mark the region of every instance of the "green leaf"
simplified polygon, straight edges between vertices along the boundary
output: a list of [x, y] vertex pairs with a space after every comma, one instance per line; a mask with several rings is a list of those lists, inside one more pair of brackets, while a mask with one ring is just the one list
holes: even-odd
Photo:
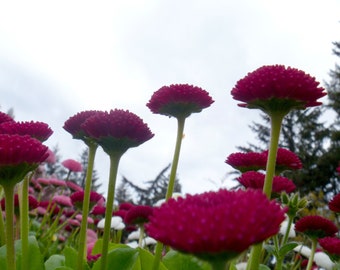
[[[127, 270], [141, 270], [140, 263], [138, 268], [137, 260], [139, 260], [138, 255], [138, 250], [130, 248], [127, 246], [125, 247], [118, 247], [112, 250], [108, 253], [107, 260], [107, 264], [111, 266], [109, 267], [112, 269]], [[101, 257], [97, 262], [95, 262], [92, 269], [94, 270], [98, 270], [100, 269], [101, 261]]]
[[167, 270], [210, 270], [211, 268], [209, 264], [200, 260], [195, 257], [191, 255], [184, 254], [173, 250], [170, 250], [164, 257], [162, 261], [164, 265], [169, 269]]
[[271, 269], [267, 266], [262, 264], [259, 265], [259, 270], [269, 270]]
[[58, 267], [53, 270], [74, 270], [74, 268], [72, 268], [65, 266], [60, 266], [62, 267]]
[[286, 254], [292, 250], [297, 246], [298, 246], [298, 243], [294, 242], [289, 242], [291, 243], [288, 243], [282, 246], [279, 251], [279, 255], [280, 257], [284, 257]]
[[64, 255], [54, 254], [56, 255], [52, 255], [47, 261], [46, 259], [45, 266], [45, 270], [53, 270], [59, 268], [57, 267], [65, 266], [65, 257]]
[[77, 267], [77, 258], [78, 254], [76, 250], [73, 248], [69, 246], [66, 246], [63, 251], [63, 253], [65, 257], [65, 266], [67, 266], [71, 268], [76, 269]]
[[[142, 270], [147, 270], [152, 269], [152, 267], [154, 259], [154, 255], [152, 254], [147, 250], [141, 248], [137, 248], [139, 255], [141, 267]], [[167, 270], [167, 269], [162, 262], [161, 262], [159, 266], [159, 270]]]
[[[28, 265], [24, 267], [28, 269], [44, 270], [44, 267], [43, 258], [40, 252], [40, 249], [37, 241], [35, 237], [34, 236], [30, 236], [28, 240], [29, 240], [29, 258]], [[22, 258], [21, 240], [17, 240], [16, 242], [15, 240], [16, 263], [16, 268], [21, 270]], [[0, 268], [1, 270], [5, 270], [7, 269], [6, 260], [6, 246], [2, 246], [0, 249]]]

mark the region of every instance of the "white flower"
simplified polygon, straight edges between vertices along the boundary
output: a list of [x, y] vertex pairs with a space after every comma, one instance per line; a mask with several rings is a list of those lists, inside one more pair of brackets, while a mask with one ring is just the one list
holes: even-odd
[[319, 266], [327, 270], [332, 270], [335, 265], [330, 259], [329, 257], [326, 253], [322, 252], [316, 252], [314, 256], [314, 262]]
[[[282, 235], [285, 235], [288, 228], [288, 219], [284, 220], [281, 224], [279, 233]], [[288, 236], [289, 238], [293, 238], [296, 237], [296, 233], [294, 227], [295, 229], [295, 225], [292, 223], [290, 228]]]
[[310, 257], [311, 253], [311, 249], [308, 247], [300, 245], [298, 245], [298, 246], [294, 248], [294, 252], [295, 251], [308, 258]]
[[247, 263], [246, 262], [243, 262], [239, 263], [235, 265], [237, 270], [246, 270], [247, 266]]
[[138, 240], [140, 236], [140, 231], [139, 229], [137, 230], [132, 232], [128, 235], [127, 239], [130, 240]]
[[143, 244], [146, 246], [151, 245], [155, 245], [157, 242], [154, 238], [150, 237], [146, 237], [145, 239], [144, 237]]
[[[111, 219], [111, 229], [120, 230], [125, 228], [125, 224], [123, 222], [122, 218], [118, 216], [113, 216]], [[105, 218], [104, 218], [100, 220], [97, 225], [97, 228], [102, 229], [104, 229], [105, 223]]]
[[138, 246], [138, 242], [137, 241], [133, 241], [126, 244], [126, 245], [132, 248], [137, 248]]

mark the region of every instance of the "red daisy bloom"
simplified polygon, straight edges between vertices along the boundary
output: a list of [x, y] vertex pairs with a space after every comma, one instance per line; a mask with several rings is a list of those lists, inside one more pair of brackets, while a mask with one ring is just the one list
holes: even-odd
[[66, 181], [67, 188], [68, 187], [73, 190], [76, 191], [83, 191], [83, 188], [77, 184], [72, 181], [73, 180], [70, 180]]
[[5, 113], [0, 111], [0, 124], [6, 122], [14, 121], [14, 119], [9, 115]]
[[39, 164], [45, 160], [48, 155], [47, 151], [48, 147], [43, 145], [41, 142], [35, 139], [28, 136], [12, 135], [4, 134], [0, 134], [0, 185], [15, 184], [23, 179], [26, 174], [31, 171], [37, 168]]
[[136, 205], [134, 206], [128, 210], [124, 218], [124, 222], [127, 224], [143, 224], [149, 221], [149, 218], [153, 211], [153, 207], [145, 205]]
[[[32, 195], [29, 195], [28, 198], [28, 204], [29, 210], [31, 210], [37, 208], [39, 203]], [[17, 216], [20, 212], [19, 207], [19, 197], [17, 193], [15, 194], [14, 195], [14, 211]], [[2, 210], [5, 210], [6, 204], [5, 198], [3, 198], [0, 203], [1, 205]]]
[[123, 110], [115, 109], [108, 112], [97, 113], [93, 116], [87, 119], [82, 126], [86, 133], [94, 139], [101, 145], [105, 152], [109, 153], [114, 152], [125, 152], [128, 148], [135, 147], [152, 138], [154, 135], [143, 121], [143, 120], [133, 113]]
[[267, 156], [262, 153], [254, 152], [248, 152], [244, 153], [238, 152], [237, 153], [233, 153], [228, 156], [225, 162], [229, 165], [238, 170], [242, 172], [250, 171], [265, 170], [266, 168]]
[[105, 215], [106, 209], [106, 207], [104, 206], [99, 205], [95, 205], [92, 209], [91, 214], [94, 215]]
[[[276, 171], [283, 172], [281, 171], [288, 170], [297, 170], [302, 168], [302, 163], [298, 156], [293, 152], [287, 149], [283, 148], [278, 148], [276, 162]], [[268, 154], [268, 150], [263, 152], [267, 160]]]
[[322, 238], [328, 236], [334, 236], [338, 231], [338, 229], [334, 223], [328, 219], [321, 216], [313, 215], [309, 216], [307, 216], [303, 217], [296, 222], [295, 226], [295, 230], [304, 234], [310, 237], [311, 238]]
[[336, 237], [326, 237], [324, 238], [318, 240], [318, 241], [320, 245], [332, 258], [336, 259], [340, 259], [340, 239]]
[[83, 170], [82, 164], [79, 162], [75, 160], [71, 159], [67, 159], [65, 160], [61, 163], [64, 167], [73, 172], [82, 172]]
[[268, 200], [266, 196], [260, 191], [254, 190], [245, 190], [230, 191], [222, 189], [217, 192], [208, 192], [196, 195], [188, 195], [184, 198], [171, 199], [154, 210], [150, 218], [150, 223], [146, 225], [147, 231], [150, 236], [167, 245], [173, 248], [186, 253], [191, 253], [203, 259], [210, 260], [218, 259], [225, 260], [229, 259], [238, 255], [252, 245], [261, 242], [269, 237], [278, 233], [280, 225], [285, 218], [286, 209], [282, 209], [278, 203]]
[[150, 100], [147, 104], [147, 106], [153, 113], [162, 114], [168, 116], [172, 116], [178, 118], [184, 118], [188, 117], [191, 113], [195, 113], [200, 112], [205, 108], [209, 107], [214, 101], [213, 101], [208, 92], [199, 87], [186, 84], [173, 84], [169, 86], [164, 86], [157, 91], [153, 94]]
[[335, 195], [331, 201], [330, 201], [328, 205], [330, 210], [337, 213], [340, 213], [340, 193], [336, 195]]
[[[265, 178], [265, 174], [258, 172], [253, 171], [249, 171], [244, 173], [238, 178], [237, 179], [243, 186], [247, 188], [258, 189], [262, 190], [264, 185]], [[272, 192], [274, 193], [278, 193], [285, 192], [289, 194], [289, 193], [293, 192], [296, 188], [295, 184], [289, 179], [285, 177], [279, 176], [274, 176], [273, 181]]]
[[72, 207], [73, 205], [71, 200], [69, 196], [63, 195], [55, 195], [52, 199], [52, 201], [56, 203], [61, 206]]
[[[84, 191], [77, 191], [77, 192], [72, 193], [70, 197], [73, 204], [80, 209], [82, 209], [83, 205], [84, 197]], [[95, 204], [97, 204], [98, 201], [103, 200], [104, 200], [104, 197], [100, 194], [94, 191], [91, 191], [90, 194], [90, 208], [88, 209], [92, 209]]]
[[3, 134], [11, 134], [24, 135], [28, 135], [42, 142], [46, 141], [52, 134], [53, 132], [51, 128], [45, 123], [41, 122], [32, 122], [34, 121], [26, 122], [21, 122], [7, 121], [7, 122], [0, 124], [0, 133]]
[[85, 141], [83, 142], [87, 142], [89, 137], [85, 130], [83, 129], [82, 124], [89, 118], [93, 116], [100, 111], [90, 110], [88, 111], [82, 111], [71, 117], [66, 121], [65, 122], [63, 128], [72, 135], [74, 139], [79, 139]]
[[270, 65], [268, 66], [263, 66], [252, 72], [242, 79], [237, 82], [231, 93], [234, 99], [244, 102], [238, 106], [253, 108], [258, 108], [268, 113], [273, 112], [282, 112], [287, 113], [292, 109], [303, 109], [307, 107], [316, 106], [322, 104], [317, 100], [326, 95], [324, 88], [320, 87], [318, 82], [314, 78], [302, 71], [297, 69], [280, 65]]

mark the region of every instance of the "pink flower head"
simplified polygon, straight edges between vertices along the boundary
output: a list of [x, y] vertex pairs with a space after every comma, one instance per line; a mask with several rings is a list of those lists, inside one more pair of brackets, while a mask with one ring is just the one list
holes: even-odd
[[[38, 207], [39, 203], [32, 195], [29, 195], [28, 198], [28, 204], [29, 210], [30, 210], [34, 209]], [[18, 214], [20, 213], [19, 206], [19, 197], [17, 193], [15, 194], [14, 195], [14, 209], [15, 213]], [[5, 198], [3, 198], [0, 203], [1, 205], [2, 210], [5, 210], [6, 204]]]
[[340, 213], [340, 193], [336, 195], [335, 195], [331, 201], [330, 201], [328, 205], [330, 210], [337, 213]]
[[49, 164], [54, 164], [56, 162], [56, 158], [55, 154], [52, 150], [48, 149], [47, 152], [48, 152], [48, 156], [46, 160], [44, 161]]
[[[247, 188], [258, 189], [262, 190], [264, 185], [265, 178], [265, 174], [258, 172], [253, 171], [249, 171], [244, 173], [237, 179], [243, 186]], [[273, 180], [272, 191], [273, 193], [277, 193], [278, 194], [282, 192], [290, 193], [294, 191], [296, 188], [295, 184], [289, 179], [285, 177], [281, 176], [274, 176]]]
[[332, 258], [336, 259], [340, 259], [340, 239], [336, 237], [326, 237], [318, 240], [318, 241], [320, 245]]
[[159, 208], [155, 208], [150, 218], [150, 223], [145, 226], [149, 235], [162, 243], [180, 251], [187, 253], [191, 253], [203, 259], [229, 259], [238, 255], [252, 245], [263, 241], [273, 235], [278, 233], [282, 222], [285, 218], [286, 209], [282, 209], [279, 204], [274, 201], [270, 201], [261, 191], [253, 190], [245, 190], [230, 191], [222, 189], [216, 192], [208, 192], [196, 195], [188, 195], [184, 198], [171, 199], [167, 202], [162, 204]]
[[82, 164], [79, 162], [73, 159], [68, 159], [64, 160], [61, 164], [70, 171], [75, 172], [82, 172], [83, 170]]
[[153, 207], [145, 205], [136, 205], [134, 206], [128, 210], [124, 218], [124, 222], [127, 224], [143, 224], [149, 221], [149, 218], [153, 211]]
[[41, 162], [43, 162], [47, 157], [47, 147], [37, 140], [28, 136], [12, 135], [4, 134], [0, 134], [0, 185], [15, 184], [23, 179], [26, 174], [31, 171], [37, 168]]
[[0, 124], [6, 122], [10, 122], [15, 120], [9, 115], [5, 113], [0, 111]]
[[123, 210], [127, 211], [133, 207], [134, 207], [134, 204], [126, 202], [122, 203], [119, 205], [119, 210]]
[[106, 209], [106, 207], [104, 206], [99, 205], [95, 205], [92, 209], [91, 214], [94, 215], [105, 215]]
[[40, 202], [39, 203], [39, 207], [40, 207], [46, 210], [47, 211], [51, 212], [56, 215], [60, 212], [61, 209], [58, 206], [55, 202], [51, 201], [42, 201]]
[[72, 181], [70, 180], [66, 181], [67, 188], [68, 187], [73, 190], [76, 191], [83, 191], [83, 188]]
[[116, 109], [106, 112], [98, 113], [87, 119], [82, 126], [87, 133], [101, 145], [105, 152], [109, 154], [112, 152], [117, 152], [124, 153], [128, 148], [135, 147], [150, 139], [154, 136], [147, 125], [143, 121], [143, 120], [133, 113], [123, 110]]
[[340, 167], [339, 165], [336, 169], [337, 173], [340, 174]]
[[[284, 148], [278, 148], [276, 162], [276, 170], [280, 172], [281, 172], [285, 170], [297, 170], [302, 168], [302, 163], [298, 156], [296, 154], [289, 150]], [[268, 154], [268, 150], [263, 152], [267, 160]]]
[[262, 153], [254, 152], [245, 152], [247, 153], [235, 152], [237, 153], [233, 153], [228, 156], [225, 162], [229, 165], [238, 170], [242, 172], [250, 171], [265, 170], [266, 168], [267, 157]]
[[65, 187], [67, 186], [66, 181], [60, 179], [54, 178], [50, 178], [49, 181], [50, 184], [56, 186], [60, 186]]
[[322, 103], [317, 100], [326, 95], [324, 88], [320, 87], [318, 82], [314, 78], [302, 71], [297, 69], [280, 65], [269, 65], [267, 66], [263, 66], [252, 72], [237, 82], [231, 93], [234, 99], [243, 102], [240, 107], [256, 108], [260, 109], [267, 113], [278, 112], [288, 113], [291, 109], [304, 109], [307, 107], [317, 106]]
[[28, 135], [42, 142], [46, 141], [52, 134], [53, 132], [51, 128], [45, 123], [41, 122], [32, 122], [34, 121], [26, 122], [21, 122], [10, 121], [0, 124], [0, 133], [3, 134], [11, 134], [24, 135]]
[[153, 94], [150, 100], [147, 104], [147, 106], [153, 113], [162, 114], [168, 116], [172, 116], [178, 118], [185, 118], [189, 116], [193, 113], [201, 112], [203, 109], [208, 107], [215, 101], [210, 97], [208, 92], [199, 87], [186, 84], [173, 84], [169, 86], [163, 86], [157, 91]]
[[[70, 197], [73, 204], [77, 207], [81, 209], [82, 209], [84, 198], [84, 191], [77, 191], [77, 192], [72, 193]], [[96, 203], [104, 198], [102, 195], [94, 191], [91, 191], [90, 194], [90, 209], [92, 209], [92, 208]]]
[[69, 196], [63, 195], [55, 195], [52, 200], [54, 202], [61, 206], [72, 207], [73, 205], [71, 200]]
[[83, 128], [82, 126], [85, 121], [99, 112], [100, 111], [90, 110], [88, 111], [82, 111], [71, 117], [66, 121], [65, 122], [63, 128], [72, 135], [74, 139], [78, 139], [83, 140], [86, 144], [89, 140], [88, 136], [89, 137], [87, 133]]
[[328, 219], [321, 216], [313, 215], [309, 215], [311, 216], [307, 216], [303, 217], [296, 222], [295, 226], [295, 230], [304, 234], [310, 237], [311, 238], [322, 238], [328, 236], [334, 236], [338, 231], [338, 229], [334, 223]]

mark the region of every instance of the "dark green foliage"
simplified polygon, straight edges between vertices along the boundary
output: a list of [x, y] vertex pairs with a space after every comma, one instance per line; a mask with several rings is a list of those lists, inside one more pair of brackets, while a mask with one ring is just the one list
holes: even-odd
[[[125, 177], [123, 177], [121, 183], [117, 188], [115, 197], [118, 203], [129, 202], [140, 205], [154, 205], [158, 201], [165, 198], [167, 190], [169, 179], [165, 174], [170, 168], [170, 163], [159, 173], [155, 179], [145, 182], [146, 186], [145, 189], [139, 186], [130, 181]], [[181, 186], [177, 178], [175, 182], [174, 192], [181, 192]]]

